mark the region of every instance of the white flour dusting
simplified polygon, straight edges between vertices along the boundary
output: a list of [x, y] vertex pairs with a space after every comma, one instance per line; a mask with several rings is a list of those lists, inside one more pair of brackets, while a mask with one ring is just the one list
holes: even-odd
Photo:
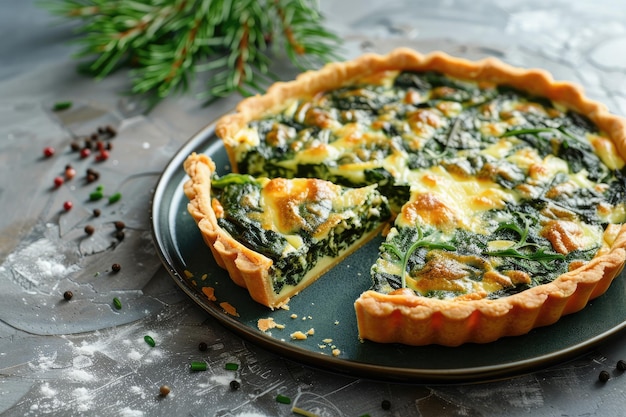
[[139, 410], [135, 410], [128, 407], [126, 407], [120, 410], [120, 417], [142, 417], [144, 416], [144, 412]]

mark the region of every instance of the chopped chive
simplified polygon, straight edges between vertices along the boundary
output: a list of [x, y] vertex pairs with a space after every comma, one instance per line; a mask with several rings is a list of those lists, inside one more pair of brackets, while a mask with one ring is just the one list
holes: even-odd
[[361, 415], [358, 417], [371, 417], [370, 414], [366, 413], [366, 414]]
[[143, 337], [145, 338], [144, 339], [147, 344], [152, 347], [155, 347], [155, 342], [154, 340], [151, 336], [147, 335]]
[[238, 370], [239, 365], [235, 363], [226, 363], [225, 365], [225, 369], [234, 371]]
[[289, 397], [279, 394], [278, 394], [276, 398], [276, 401], [283, 404], [289, 404], [291, 403], [291, 399]]
[[121, 193], [117, 192], [109, 197], [109, 200], [108, 200], [110, 204], [114, 203], [120, 200], [122, 196]]
[[192, 363], [191, 361], [190, 367], [191, 371], [206, 371], [207, 367], [207, 366], [206, 362], [194, 361]]
[[72, 102], [70, 101], [59, 101], [61, 102], [56, 102], [53, 106], [53, 111], [58, 111], [67, 109], [71, 107], [72, 106]]
[[103, 198], [103, 194], [102, 191], [97, 190], [97, 191], [90, 193], [89, 198], [91, 201], [95, 201], [99, 200]]
[[113, 299], [113, 304], [116, 309], [119, 310], [122, 308], [122, 304], [119, 298], [115, 297]]

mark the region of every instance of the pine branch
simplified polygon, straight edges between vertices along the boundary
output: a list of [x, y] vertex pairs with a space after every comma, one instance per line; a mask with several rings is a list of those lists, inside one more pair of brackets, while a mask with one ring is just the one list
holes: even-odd
[[284, 50], [291, 62], [300, 69], [309, 69], [321, 63], [339, 59], [336, 53], [341, 42], [339, 38], [324, 28], [323, 19], [313, 0], [59, 0], [45, 0], [40, 4], [54, 14], [79, 21], [77, 42], [81, 45], [76, 58], [92, 58], [90, 62], [79, 66], [85, 71], [98, 78], [105, 77], [121, 67], [131, 66], [132, 92], [139, 94], [150, 93], [161, 99], [175, 92], [187, 92], [198, 73], [206, 73], [209, 79], [203, 97], [209, 99], [229, 95], [236, 91], [246, 96], [262, 91], [277, 78], [269, 71], [273, 53], [269, 45], [274, 45], [277, 51]]

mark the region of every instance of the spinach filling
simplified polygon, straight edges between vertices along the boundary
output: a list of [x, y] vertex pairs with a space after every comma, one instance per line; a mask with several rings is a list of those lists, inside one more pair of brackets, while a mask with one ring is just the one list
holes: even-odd
[[273, 278], [273, 289], [278, 294], [285, 285], [297, 285], [311, 269], [324, 257], [337, 257], [366, 233], [374, 229], [390, 217], [391, 213], [385, 199], [375, 192], [369, 193], [365, 201], [360, 206], [344, 208], [354, 214], [350, 216], [344, 216], [340, 227], [333, 227], [326, 237], [320, 240], [311, 237], [311, 233], [331, 215], [339, 212], [334, 211], [330, 200], [306, 202], [298, 207], [299, 214], [305, 221], [305, 226], [295, 232], [303, 242], [297, 249], [291, 246], [286, 236], [276, 231], [264, 228], [259, 218], [263, 211], [261, 201], [262, 183], [249, 175], [228, 174], [220, 178], [216, 177], [212, 182], [212, 194], [220, 203], [223, 209], [223, 216], [217, 218], [219, 226], [228, 232], [235, 239], [247, 247], [273, 260], [270, 274]]
[[[573, 260], [588, 261], [594, 254], [598, 247], [572, 251], [564, 256], [553, 251], [551, 243], [541, 235], [538, 219], [546, 219], [545, 211], [565, 213], [592, 225], [607, 226], [596, 207], [603, 204], [615, 206], [626, 202], [626, 167], [612, 171], [600, 159], [588, 139], [588, 134], [599, 134], [598, 129], [589, 119], [575, 112], [560, 110], [550, 101], [507, 86], [481, 88], [475, 83], [458, 80], [439, 73], [405, 71], [398, 74], [389, 86], [354, 85], [325, 93], [310, 103], [309, 109], [332, 117], [332, 123], [321, 122], [315, 117], [299, 117], [283, 114], [251, 123], [249, 127], [259, 132], [260, 144], [243, 156], [239, 163], [239, 170], [257, 176], [282, 177], [315, 177], [352, 187], [376, 184], [396, 212], [410, 197], [410, 185], [403, 176], [386, 169], [387, 158], [401, 156], [409, 173], [440, 166], [457, 177], [492, 181], [507, 191], [528, 188], [536, 190], [531, 196], [526, 195], [515, 204], [485, 215], [491, 223], [490, 236], [459, 229], [451, 236], [440, 235], [426, 227], [401, 227], [381, 248], [379, 261], [372, 269], [375, 290], [385, 292], [411, 285], [411, 276], [448, 256], [466, 262], [459, 272], [475, 282], [483, 280], [488, 265], [492, 272], [504, 274], [508, 271], [518, 271], [532, 277], [532, 281], [502, 287], [487, 296], [494, 298], [513, 294], [534, 286], [549, 282], [566, 271]], [[330, 250], [331, 244], [318, 249], [313, 242], [307, 242], [308, 252], [297, 252], [281, 258], [286, 242], [266, 231], [259, 231], [260, 237], [241, 240], [255, 242], [255, 250], [273, 255], [287, 272], [278, 278], [276, 287], [299, 280], [313, 260]], [[350, 123], [358, 123], [362, 132], [386, 137], [386, 141], [367, 139], [348, 148], [338, 148], [338, 155], [322, 162], [289, 163], [298, 151], [322, 144], [331, 146], [342, 138], [339, 131]], [[532, 179], [527, 171], [508, 158], [516, 152], [530, 149], [542, 158], [553, 156], [567, 163], [568, 172], [557, 174], [547, 183]], [[412, 132], [407, 118], [421, 109], [433, 110], [439, 119], [421, 133]], [[603, 187], [573, 187], [567, 192], [552, 192], [569, 181], [569, 175], [577, 174]], [[512, 147], [503, 157], [493, 156], [486, 151], [504, 138], [511, 138]], [[412, 288], [419, 294], [441, 298], [464, 294], [463, 290], [423, 290]], [[244, 235], [250, 227], [246, 220], [234, 219], [226, 228], [235, 235]], [[363, 164], [362, 177], [350, 176], [340, 168], [345, 164]], [[514, 242], [510, 247], [495, 250], [489, 246], [494, 239]], [[393, 274], [384, 262], [398, 266], [402, 272]], [[410, 93], [420, 97], [416, 103], [405, 100]], [[330, 238], [348, 244], [344, 234]], [[502, 131], [486, 129], [491, 126], [504, 127]], [[510, 219], [502, 224], [494, 218]]]

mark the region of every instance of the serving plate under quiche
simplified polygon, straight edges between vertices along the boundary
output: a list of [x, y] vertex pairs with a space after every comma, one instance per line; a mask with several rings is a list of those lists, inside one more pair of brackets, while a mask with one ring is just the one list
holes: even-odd
[[[492, 58], [473, 62], [438, 53], [426, 55], [400, 48], [384, 56], [369, 54], [350, 62], [331, 64], [318, 71], [301, 74], [295, 81], [274, 84], [265, 95], [249, 98], [217, 123], [216, 133], [223, 141], [234, 174], [219, 179], [210, 158], [193, 153], [184, 164], [190, 179], [184, 187], [191, 213], [219, 265], [257, 301], [272, 309], [283, 306], [297, 293], [316, 290], [306, 288], [387, 222], [390, 228], [376, 258], [371, 259], [371, 288], [359, 295], [354, 304], [360, 338], [380, 343], [457, 346], [467, 342], [487, 343], [557, 322], [563, 316], [580, 311], [593, 299], [604, 293], [624, 266], [626, 240], [626, 167], [626, 123], [599, 103], [586, 98], [578, 85], [554, 81], [546, 71], [514, 68]], [[366, 190], [386, 196], [387, 204], [367, 208], [378, 215], [347, 222], [342, 214], [371, 203], [353, 200], [351, 206], [323, 191], [332, 185]], [[357, 234], [357, 238], [330, 251], [345, 234]], [[307, 186], [292, 185], [308, 176]], [[280, 181], [279, 198], [269, 196], [276, 193], [276, 181]], [[358, 277], [341, 277], [348, 283]], [[379, 213], [392, 212], [388, 219]]]

